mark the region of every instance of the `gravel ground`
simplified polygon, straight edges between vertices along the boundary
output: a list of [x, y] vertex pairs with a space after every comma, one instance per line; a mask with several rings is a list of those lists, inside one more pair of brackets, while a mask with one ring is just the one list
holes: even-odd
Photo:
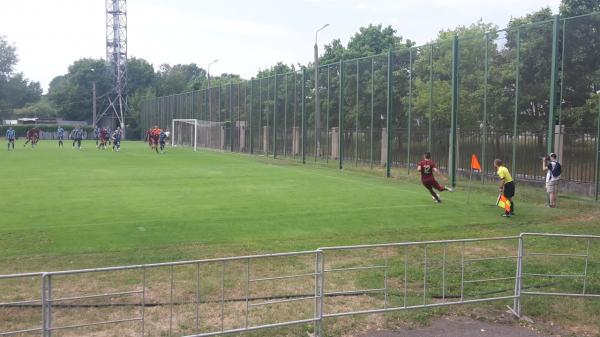
[[379, 331], [368, 333], [358, 337], [561, 337], [561, 335], [542, 335], [528, 328], [520, 326], [516, 324], [502, 324], [485, 322], [463, 317], [445, 317], [433, 322], [430, 326], [413, 330], [405, 329], [398, 331]]

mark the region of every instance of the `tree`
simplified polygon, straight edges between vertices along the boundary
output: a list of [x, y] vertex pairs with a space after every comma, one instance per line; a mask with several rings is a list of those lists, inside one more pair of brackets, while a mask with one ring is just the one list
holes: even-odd
[[27, 103], [35, 102], [39, 100], [42, 92], [39, 82], [32, 82], [25, 78], [22, 73], [14, 74], [14, 67], [18, 61], [15, 47], [8, 44], [5, 38], [0, 35], [0, 110], [10, 110], [23, 107]]

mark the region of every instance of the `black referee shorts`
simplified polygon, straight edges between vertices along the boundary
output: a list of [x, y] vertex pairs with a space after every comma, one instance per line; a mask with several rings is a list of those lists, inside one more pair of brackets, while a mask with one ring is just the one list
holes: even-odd
[[505, 197], [510, 199], [511, 198], [515, 195], [515, 186], [514, 182], [509, 182], [504, 185], [504, 191], [503, 193]]

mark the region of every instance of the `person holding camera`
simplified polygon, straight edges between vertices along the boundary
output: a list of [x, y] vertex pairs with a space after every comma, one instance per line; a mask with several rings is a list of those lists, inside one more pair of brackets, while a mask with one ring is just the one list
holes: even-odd
[[558, 188], [561, 173], [562, 169], [560, 164], [557, 159], [557, 155], [555, 153], [551, 153], [549, 156], [542, 158], [543, 163], [543, 171], [546, 172], [546, 191], [548, 196], [548, 200], [547, 207], [554, 208], [556, 207]]

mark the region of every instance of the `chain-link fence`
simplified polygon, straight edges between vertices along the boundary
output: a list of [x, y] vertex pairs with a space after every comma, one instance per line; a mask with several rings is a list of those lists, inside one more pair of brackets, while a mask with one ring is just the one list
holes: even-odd
[[414, 169], [424, 152], [431, 152], [439, 167], [449, 173], [455, 185], [457, 175], [469, 173], [471, 155], [475, 154], [481, 159], [482, 172], [476, 176], [483, 182], [494, 176], [493, 159], [502, 158], [519, 181], [544, 182], [540, 157], [555, 151], [563, 165], [564, 189], [598, 198], [599, 186], [600, 42], [600, 12], [575, 17], [553, 19], [491, 32], [469, 33], [426, 45], [390, 51], [386, 53], [320, 65], [317, 71], [313, 68], [239, 82], [192, 92], [146, 100], [142, 105], [142, 129], [156, 124], [167, 129], [173, 119], [187, 118], [223, 123], [224, 130], [217, 147], [222, 150], [272, 156], [284, 156], [306, 162], [331, 163], [340, 167], [364, 165], [386, 168], [387, 174], [405, 174]]

